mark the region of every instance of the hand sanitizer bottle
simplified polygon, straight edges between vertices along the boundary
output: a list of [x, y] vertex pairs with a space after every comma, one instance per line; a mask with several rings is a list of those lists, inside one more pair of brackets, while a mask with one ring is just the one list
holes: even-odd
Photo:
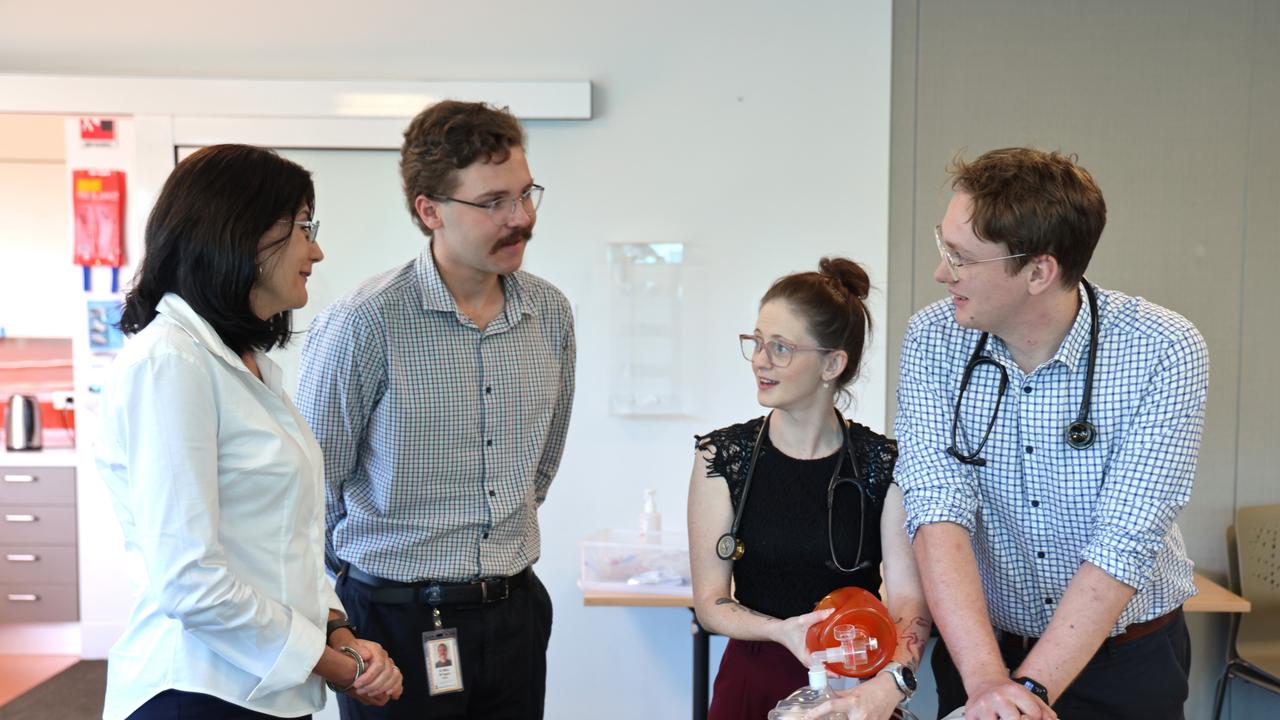
[[661, 517], [656, 508], [656, 489], [645, 489], [643, 511], [639, 517], [639, 527], [643, 540], [648, 543], [661, 543]]

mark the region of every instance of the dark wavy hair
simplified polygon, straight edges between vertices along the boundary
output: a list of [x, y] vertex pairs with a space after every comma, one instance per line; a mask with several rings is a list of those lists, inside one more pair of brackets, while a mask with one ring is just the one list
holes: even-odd
[[845, 258], [826, 258], [820, 259], [819, 270], [792, 274], [780, 278], [773, 283], [760, 302], [761, 306], [774, 299], [786, 300], [806, 322], [809, 332], [822, 347], [844, 350], [848, 356], [848, 362], [843, 372], [832, 381], [841, 390], [857, 376], [867, 337], [871, 329], [871, 319], [865, 302], [870, 289], [870, 281], [865, 269], [857, 263]]
[[267, 149], [243, 145], [217, 145], [203, 148], [179, 163], [166, 181], [148, 219], [144, 237], [145, 253], [131, 289], [126, 296], [120, 327], [127, 334], [137, 334], [155, 318], [157, 305], [167, 292], [178, 295], [217, 332], [224, 343], [237, 354], [286, 345], [291, 335], [291, 314], [288, 310], [263, 321], [251, 309], [249, 294], [259, 277], [259, 266], [287, 242], [288, 234], [266, 248], [259, 249], [260, 238], [281, 219], [292, 219], [302, 206], [314, 210], [315, 190], [309, 171]]
[[430, 106], [417, 115], [404, 132], [400, 167], [407, 208], [415, 224], [430, 238], [434, 232], [423, 225], [415, 207], [416, 197], [421, 196], [450, 196], [458, 186], [457, 172], [476, 162], [504, 163], [508, 159], [512, 148], [525, 146], [525, 136], [518, 120], [506, 109], [500, 109], [481, 103], [446, 100]]

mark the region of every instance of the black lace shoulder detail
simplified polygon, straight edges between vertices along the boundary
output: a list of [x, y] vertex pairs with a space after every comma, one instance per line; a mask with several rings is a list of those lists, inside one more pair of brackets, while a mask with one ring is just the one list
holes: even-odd
[[736, 509], [740, 502], [753, 447], [765, 417], [760, 417], [751, 420], [715, 430], [700, 436], [695, 435], [695, 446], [705, 459], [708, 477], [723, 477], [727, 483], [730, 493], [732, 505]]
[[882, 502], [893, 479], [893, 470], [898, 454], [896, 441], [878, 433], [863, 425], [850, 421], [848, 425], [849, 438], [854, 450], [854, 454], [873, 498]]

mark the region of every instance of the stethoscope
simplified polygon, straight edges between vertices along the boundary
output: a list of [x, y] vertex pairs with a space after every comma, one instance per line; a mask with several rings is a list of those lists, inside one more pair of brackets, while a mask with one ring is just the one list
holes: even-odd
[[[984, 331], [978, 341], [964, 370], [954, 408], [951, 432], [951, 443], [946, 452], [962, 463], [981, 467], [986, 465], [986, 460], [979, 456], [991, 436], [1008, 383], [1008, 374], [1005, 368], [989, 356], [983, 355], [990, 334]], [[985, 364], [992, 365], [1000, 371], [1000, 378], [995, 406], [980, 443], [971, 453], [964, 453], [958, 449], [957, 439], [962, 400], [975, 368]], [[1064, 434], [1067, 445], [1074, 449], [1081, 450], [1091, 447], [1097, 439], [1097, 429], [1088, 419], [1099, 336], [1097, 301], [1094, 287], [1086, 280], [1082, 280], [1090, 307], [1090, 326], [1089, 355], [1083, 397], [1075, 420], [1068, 425]]]
[[[867, 493], [848, 436], [848, 428], [840, 412], [833, 408], [842, 432], [842, 445], [837, 462], [828, 484], [827, 500], [828, 516], [828, 536], [831, 558], [826, 564], [828, 568], [851, 574], [871, 567], [872, 561], [862, 559], [865, 530], [862, 525], [866, 515]], [[833, 533], [833, 502], [837, 488], [843, 484], [849, 484], [858, 489], [861, 515], [857, 556], [852, 567], [842, 567], [836, 555]], [[742, 492], [730, 531], [719, 538], [716, 548], [719, 559], [735, 561], [741, 559], [745, 553], [745, 546], [738, 533], [759, 454], [761, 444], [769, 425], [770, 414], [764, 420], [755, 439]], [[847, 458], [853, 473], [852, 477], [840, 478], [840, 472]]]

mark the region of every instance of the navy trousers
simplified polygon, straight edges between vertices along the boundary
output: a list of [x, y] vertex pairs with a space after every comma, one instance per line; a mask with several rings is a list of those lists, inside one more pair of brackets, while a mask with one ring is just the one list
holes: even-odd
[[[129, 720], [280, 720], [277, 716], [268, 715], [247, 709], [206, 694], [174, 690], [167, 690], [153, 697], [145, 703], [129, 716]], [[294, 720], [310, 720], [311, 716], [307, 715]]]
[[507, 599], [486, 604], [443, 605], [440, 609], [443, 627], [456, 629], [464, 690], [430, 697], [422, 639], [423, 632], [433, 630], [432, 608], [425, 603], [385, 604], [371, 602], [372, 588], [343, 574], [335, 586], [350, 620], [357, 627], [357, 636], [381, 643], [403, 673], [403, 696], [382, 707], [365, 706], [342, 694], [338, 699], [342, 720], [434, 720], [471, 718], [489, 720], [537, 720], [543, 717], [546, 675], [546, 653], [552, 626], [552, 606], [548, 592], [532, 571], [526, 582], [513, 589]]
[[[1053, 708], [1063, 719], [1084, 718], [1095, 720], [1184, 720], [1183, 706], [1188, 696], [1191, 652], [1189, 634], [1183, 613], [1179, 612], [1173, 621], [1148, 635], [1127, 643], [1106, 641], [1073, 682], [1054, 704]], [[940, 637], [934, 649], [931, 663], [939, 695], [939, 719], [968, 701], [960, 675]], [[1015, 670], [1030, 651], [1001, 647], [1002, 655], [1007, 667]]]

